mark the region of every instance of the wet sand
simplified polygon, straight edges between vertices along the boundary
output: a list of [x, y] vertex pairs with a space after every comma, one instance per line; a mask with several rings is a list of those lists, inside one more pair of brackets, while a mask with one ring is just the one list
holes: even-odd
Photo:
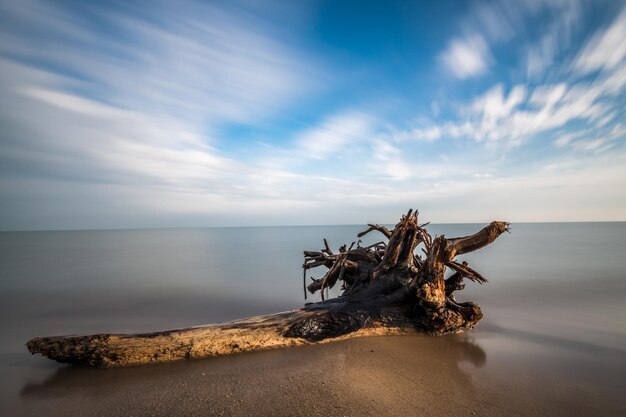
[[[623, 415], [626, 409], [623, 391], [626, 368], [620, 352], [598, 351], [596, 361], [575, 346], [545, 345], [522, 335], [515, 337], [497, 330], [480, 329], [480, 344], [475, 334], [455, 335], [440, 337], [414, 336], [368, 337], [329, 344], [135, 368], [100, 370], [59, 366], [51, 375], [40, 381], [33, 379], [20, 388], [20, 402], [8, 409], [10, 415], [79, 416], [134, 416], [209, 415], [340, 416], [421, 415], [425, 416], [476, 415], [572, 416]], [[50, 369], [49, 364], [42, 360], [41, 367]]]

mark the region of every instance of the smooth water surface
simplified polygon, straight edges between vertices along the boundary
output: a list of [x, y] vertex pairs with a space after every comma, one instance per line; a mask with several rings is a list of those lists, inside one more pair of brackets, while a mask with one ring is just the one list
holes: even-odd
[[[304, 301], [301, 268], [303, 250], [319, 249], [325, 236], [334, 248], [353, 241], [362, 226], [275, 227], [0, 233], [0, 399], [8, 415], [120, 415], [127, 411], [137, 415], [208, 414], [244, 415], [273, 403], [294, 405], [290, 412], [273, 409], [279, 415], [358, 414], [329, 400], [314, 400], [334, 395], [346, 404], [358, 398], [365, 407], [358, 413], [375, 415], [383, 405], [418, 410], [429, 416], [450, 414], [448, 407], [481, 414], [618, 415], [626, 409], [622, 393], [626, 385], [626, 223], [550, 223], [546, 224], [513, 224], [511, 234], [504, 234], [493, 245], [464, 257], [491, 282], [481, 286], [470, 282], [456, 298], [478, 302], [486, 316], [474, 331], [462, 336], [362, 339], [336, 344], [120, 370], [96, 370], [67, 367], [28, 353], [23, 343], [31, 337], [61, 334], [149, 331], [215, 322], [301, 307]], [[476, 232], [482, 225], [430, 225], [431, 233], [452, 237]], [[409, 392], [431, 394], [431, 409]], [[384, 383], [377, 393], [368, 391], [367, 378]], [[382, 236], [372, 232], [364, 243], [379, 241]], [[383, 366], [387, 354], [393, 355], [393, 366]], [[183, 386], [189, 401], [179, 401]], [[326, 377], [327, 385], [318, 385]]]

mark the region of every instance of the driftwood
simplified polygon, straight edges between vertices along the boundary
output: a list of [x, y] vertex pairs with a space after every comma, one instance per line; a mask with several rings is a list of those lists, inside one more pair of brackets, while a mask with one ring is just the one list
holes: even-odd
[[[449, 239], [444, 236], [431, 237], [423, 225], [419, 225], [417, 212], [410, 210], [392, 230], [373, 224], [358, 237], [374, 231], [382, 233], [389, 241], [363, 247], [360, 240], [347, 248], [344, 244], [336, 254], [325, 239], [321, 251], [305, 251], [303, 268], [306, 290], [311, 293], [320, 292], [323, 301], [306, 304], [303, 309], [224, 323], [152, 333], [124, 335], [104, 334], [81, 336], [61, 336], [36, 338], [27, 342], [27, 350], [64, 363], [83, 364], [100, 367], [126, 366], [191, 358], [197, 358], [329, 341], [364, 335], [401, 334], [421, 332], [434, 335], [458, 332], [471, 328], [483, 317], [479, 306], [470, 302], [461, 303], [456, 301], [453, 293], [464, 288], [464, 278], [483, 284], [487, 280], [465, 262], [454, 261], [456, 256], [477, 250], [491, 243], [508, 229], [509, 223], [496, 220], [473, 235]], [[332, 287], [340, 281], [344, 292], [337, 298], [324, 301], [324, 290]], [[329, 268], [325, 275], [306, 284], [306, 271], [318, 267]], [[455, 272], [445, 280], [446, 267]]]

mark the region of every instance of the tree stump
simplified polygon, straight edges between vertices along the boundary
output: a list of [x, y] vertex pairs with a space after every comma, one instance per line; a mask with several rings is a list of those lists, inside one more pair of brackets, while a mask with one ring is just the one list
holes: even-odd
[[[382, 233], [389, 241], [363, 247], [360, 240], [348, 248], [344, 245], [335, 253], [324, 238], [324, 247], [319, 251], [305, 251], [303, 268], [306, 292], [321, 292], [322, 302], [309, 303], [299, 310], [217, 324], [142, 334], [101, 334], [81, 336], [60, 336], [36, 338], [26, 342], [27, 350], [64, 363], [81, 364], [99, 367], [116, 367], [212, 356], [345, 339], [349, 337], [372, 335], [423, 333], [434, 335], [459, 332], [473, 327], [482, 317], [481, 307], [471, 302], [457, 303], [453, 293], [464, 288], [464, 278], [481, 284], [488, 281], [466, 263], [454, 261], [456, 256], [477, 250], [491, 243], [504, 232], [509, 230], [509, 223], [494, 221], [473, 235], [449, 239], [444, 236], [431, 237], [424, 227], [428, 224], [419, 225], [417, 212], [409, 211], [392, 230], [372, 223], [359, 237], [374, 231]], [[306, 272], [315, 267], [328, 267], [326, 274], [306, 285]], [[340, 281], [343, 292], [337, 299], [324, 300], [324, 290], [335, 286]], [[448, 267], [455, 272], [445, 280], [445, 272]]]

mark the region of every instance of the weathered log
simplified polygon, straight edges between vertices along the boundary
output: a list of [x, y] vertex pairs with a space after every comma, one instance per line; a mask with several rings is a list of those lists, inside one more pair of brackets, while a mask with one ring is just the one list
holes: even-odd
[[[357, 336], [362, 336], [416, 333], [420, 331], [410, 322], [406, 321], [400, 311], [394, 312], [391, 308], [385, 317], [385, 324], [373, 322], [366, 324], [360, 320], [352, 322], [352, 318], [341, 314], [333, 315], [332, 308], [307, 308], [275, 314], [248, 318], [231, 322], [149, 333], [137, 334], [100, 334], [80, 336], [59, 336], [35, 338], [27, 342], [27, 348], [33, 354], [37, 353], [59, 362], [105, 368], [129, 366], [186, 359], [203, 358], [244, 352], [257, 351], [322, 342], [327, 342]], [[308, 332], [311, 338], [297, 337], [297, 332]], [[324, 321], [315, 321], [315, 316], [324, 317]], [[345, 333], [350, 328], [356, 329], [351, 333]], [[295, 333], [293, 337], [289, 336], [290, 331]]]
[[[35, 338], [26, 343], [29, 351], [65, 363], [105, 367], [127, 366], [192, 358], [199, 358], [329, 341], [358, 336], [415, 333], [442, 334], [462, 331], [473, 327], [482, 317], [481, 308], [472, 302], [458, 303], [452, 292], [464, 289], [463, 278], [482, 283], [487, 281], [465, 263], [454, 261], [456, 255], [471, 252], [492, 243], [499, 235], [508, 230], [508, 222], [493, 222], [474, 235], [451, 239], [439, 236], [433, 240], [423, 226], [418, 224], [417, 212], [410, 210], [392, 230], [378, 225], [372, 225], [358, 236], [374, 231], [379, 231], [390, 240], [365, 247], [344, 244], [336, 254], [324, 238], [324, 248], [319, 251], [305, 251], [304, 273], [310, 269], [321, 266], [328, 268], [327, 273], [307, 286], [305, 290], [322, 293], [322, 301], [305, 305], [303, 309], [229, 322], [160, 332], [139, 334], [101, 334], [82, 336], [62, 336]], [[332, 287], [341, 280], [343, 292], [339, 298], [323, 301], [323, 290]], [[446, 266], [456, 272], [448, 279], [444, 279]], [[415, 251], [421, 245], [426, 258], [422, 259]]]

